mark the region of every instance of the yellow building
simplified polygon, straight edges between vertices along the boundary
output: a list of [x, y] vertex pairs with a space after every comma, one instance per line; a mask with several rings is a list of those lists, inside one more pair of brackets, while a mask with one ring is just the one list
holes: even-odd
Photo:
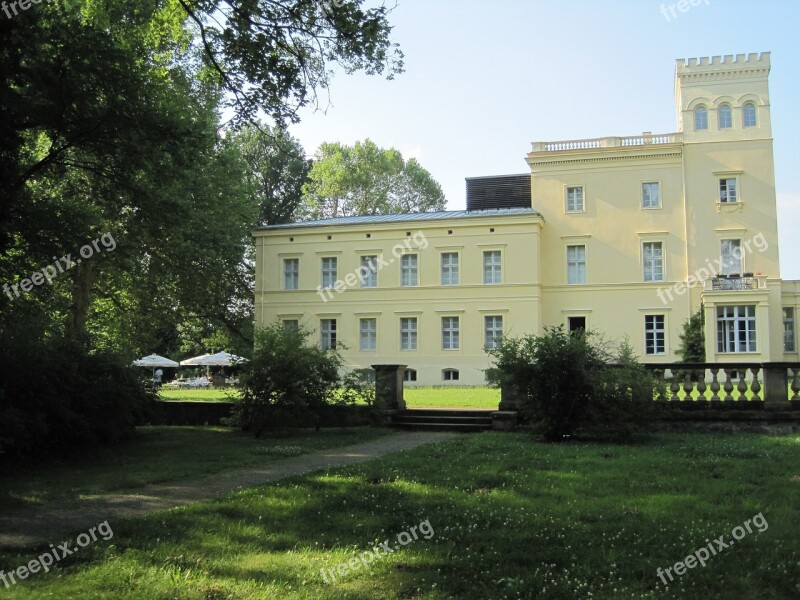
[[406, 381], [422, 384], [482, 385], [490, 360], [485, 350], [498, 336], [540, 332], [549, 325], [597, 330], [618, 341], [626, 335], [644, 362], [675, 362], [682, 324], [704, 305], [707, 361], [798, 361], [796, 320], [800, 299], [800, 282], [780, 280], [768, 81], [770, 53], [677, 60], [675, 82], [678, 133], [534, 143], [526, 159], [531, 171], [523, 175], [467, 179], [467, 211], [339, 218], [264, 227], [257, 230], [256, 325], [303, 323], [316, 331], [321, 345], [337, 345], [354, 369], [385, 362], [410, 365]]

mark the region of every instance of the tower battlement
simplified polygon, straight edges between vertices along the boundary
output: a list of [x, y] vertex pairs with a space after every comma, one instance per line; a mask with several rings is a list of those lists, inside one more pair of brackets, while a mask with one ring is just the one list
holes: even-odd
[[718, 73], [736, 71], [746, 71], [769, 70], [771, 65], [769, 52], [742, 54], [680, 59], [676, 61], [676, 76], [695, 74]]

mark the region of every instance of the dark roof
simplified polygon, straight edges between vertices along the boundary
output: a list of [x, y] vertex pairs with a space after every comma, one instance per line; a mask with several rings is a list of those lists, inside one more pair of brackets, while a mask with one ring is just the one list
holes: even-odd
[[269, 225], [258, 227], [257, 230], [266, 230], [307, 227], [370, 224], [419, 221], [484, 217], [528, 214], [533, 215], [540, 215], [529, 206], [524, 208], [506, 208], [483, 210], [468, 210], [427, 212], [365, 216], [340, 217], [284, 224]]
[[506, 208], [531, 208], [531, 174], [527, 174], [466, 178], [467, 210], [480, 210]]

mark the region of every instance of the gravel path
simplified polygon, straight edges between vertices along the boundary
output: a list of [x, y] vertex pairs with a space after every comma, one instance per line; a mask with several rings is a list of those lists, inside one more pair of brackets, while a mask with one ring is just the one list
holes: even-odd
[[114, 519], [138, 516], [152, 512], [219, 498], [241, 489], [299, 474], [367, 461], [382, 456], [453, 438], [462, 434], [441, 432], [414, 431], [394, 433], [368, 442], [323, 450], [291, 458], [275, 460], [263, 468], [247, 468], [218, 473], [194, 480], [145, 486], [131, 491], [84, 497], [63, 505], [54, 504], [8, 511], [0, 515], [0, 549], [22, 548], [49, 543], [56, 544], [67, 539], [70, 534], [85, 531], [106, 520], [113, 526]]

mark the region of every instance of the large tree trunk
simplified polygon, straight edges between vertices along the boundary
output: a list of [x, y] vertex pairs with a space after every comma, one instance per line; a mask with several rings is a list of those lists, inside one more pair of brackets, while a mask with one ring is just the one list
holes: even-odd
[[75, 265], [74, 270], [73, 282], [71, 292], [72, 300], [68, 317], [68, 329], [73, 335], [78, 336], [84, 333], [86, 322], [91, 301], [91, 292], [99, 274], [95, 263], [85, 260], [79, 264]]

